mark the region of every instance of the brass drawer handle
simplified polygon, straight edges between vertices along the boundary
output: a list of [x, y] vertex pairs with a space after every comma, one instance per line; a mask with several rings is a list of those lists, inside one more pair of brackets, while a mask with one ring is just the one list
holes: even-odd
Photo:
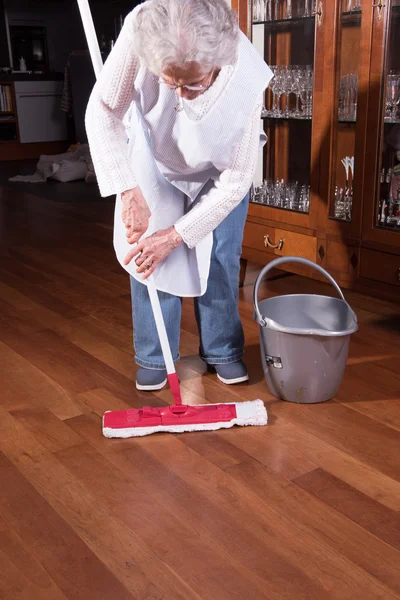
[[378, 8], [378, 19], [379, 21], [382, 19], [383, 13], [383, 9], [384, 9], [386, 5], [383, 3], [382, 4], [382, 0], [379, 0], [379, 3], [375, 4], [372, 5], [373, 8]]
[[284, 243], [284, 238], [281, 238], [277, 244], [272, 244], [270, 240], [269, 236], [268, 234], [264, 236], [264, 241], [265, 247], [275, 249], [282, 250]]
[[317, 26], [320, 27], [322, 23], [323, 15], [323, 7], [322, 2], [319, 2], [318, 9], [311, 14], [317, 17]]

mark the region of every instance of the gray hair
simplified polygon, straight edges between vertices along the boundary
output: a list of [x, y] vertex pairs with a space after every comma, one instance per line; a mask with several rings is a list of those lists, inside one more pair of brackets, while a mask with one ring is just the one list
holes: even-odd
[[182, 68], [188, 63], [195, 62], [199, 64], [201, 69], [207, 72], [213, 68], [236, 63], [239, 37], [239, 30], [235, 11], [229, 7], [226, 0], [151, 0], [144, 3], [138, 14], [134, 26], [134, 47], [141, 60], [154, 74], [158, 75], [171, 64]]

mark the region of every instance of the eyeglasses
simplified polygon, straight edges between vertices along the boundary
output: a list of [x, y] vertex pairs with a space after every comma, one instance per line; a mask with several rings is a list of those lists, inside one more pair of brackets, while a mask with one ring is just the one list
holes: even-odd
[[176, 89], [181, 88], [182, 90], [191, 91], [204, 91], [208, 89], [210, 87], [214, 73], [215, 69], [213, 69], [210, 76], [208, 83], [205, 85], [201, 84], [191, 85], [179, 85], [171, 84], [165, 81], [160, 77], [158, 81], [159, 81], [159, 83], [164, 85], [169, 89], [174, 90], [178, 90]]

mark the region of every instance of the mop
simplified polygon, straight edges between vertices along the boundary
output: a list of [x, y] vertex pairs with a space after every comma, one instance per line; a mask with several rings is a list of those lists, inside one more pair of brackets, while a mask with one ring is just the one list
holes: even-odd
[[[145, 407], [138, 409], [132, 409], [104, 412], [102, 426], [103, 435], [108, 438], [124, 438], [145, 436], [153, 433], [162, 432], [178, 433], [187, 432], [226, 429], [235, 425], [244, 426], [262, 426], [267, 424], [267, 412], [263, 403], [260, 399], [239, 403], [198, 405], [194, 406], [183, 404], [181, 396], [179, 380], [175, 368], [156, 287], [151, 275], [147, 281], [148, 291], [165, 364], [170, 388], [174, 399], [174, 405], [159, 408]], [[96, 77], [98, 77], [102, 67], [102, 60], [88, 0], [77, 0]]]

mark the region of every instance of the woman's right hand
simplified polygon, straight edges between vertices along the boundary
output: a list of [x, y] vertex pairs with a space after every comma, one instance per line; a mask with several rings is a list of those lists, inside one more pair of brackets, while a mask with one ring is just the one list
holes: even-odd
[[150, 210], [140, 188], [138, 186], [134, 188], [126, 191], [121, 194], [122, 206], [122, 219], [126, 228], [126, 236], [130, 244], [137, 243], [144, 233], [147, 231], [151, 214]]

